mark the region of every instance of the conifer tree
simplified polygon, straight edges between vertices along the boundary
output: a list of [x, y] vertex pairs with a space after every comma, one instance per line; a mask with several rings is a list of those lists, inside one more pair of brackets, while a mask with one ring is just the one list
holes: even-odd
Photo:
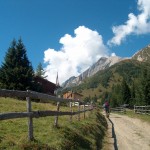
[[147, 92], [146, 91], [147, 87], [146, 89], [147, 81], [147, 69], [143, 68], [145, 69], [141, 69], [144, 71], [142, 71], [142, 75], [140, 76], [139, 81], [137, 85], [138, 85], [136, 89], [136, 105], [146, 105], [146, 97], [147, 93], [146, 95]]
[[130, 106], [134, 106], [135, 104], [135, 85], [133, 80], [131, 87], [131, 93]]
[[33, 69], [31, 64], [28, 59], [26, 52], [26, 50], [24, 44], [23, 44], [21, 39], [19, 39], [17, 43], [14, 39], [11, 45], [8, 49], [8, 50], [4, 59], [4, 61], [0, 69], [0, 79], [1, 85], [0, 83], [0, 88], [19, 90], [33, 89], [32, 88], [33, 80]]
[[111, 95], [111, 106], [114, 107], [120, 106], [122, 103], [122, 95], [121, 91], [122, 93], [121, 86], [120, 84], [115, 84], [117, 85], [113, 85]]
[[148, 69], [144, 71], [143, 81], [144, 81], [143, 88], [144, 92], [143, 90], [144, 94], [144, 103], [145, 105], [149, 105], [150, 103], [150, 72]]
[[135, 84], [137, 85], [135, 89], [135, 105], [145, 105], [144, 100], [143, 86], [141, 83], [141, 81], [139, 81]]
[[45, 76], [45, 72], [43, 68], [42, 63], [39, 63], [36, 70], [35, 75], [43, 78], [46, 78], [48, 76]]
[[123, 79], [122, 84], [122, 100], [124, 101], [121, 101], [125, 104], [129, 104], [131, 97], [131, 93], [129, 87], [126, 82], [125, 79]]

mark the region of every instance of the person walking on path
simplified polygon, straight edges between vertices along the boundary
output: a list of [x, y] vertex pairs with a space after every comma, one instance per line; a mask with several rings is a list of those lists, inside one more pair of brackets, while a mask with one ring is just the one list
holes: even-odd
[[105, 101], [104, 105], [103, 105], [105, 113], [107, 118], [109, 118], [109, 115], [110, 111], [109, 104], [108, 100], [106, 101]]

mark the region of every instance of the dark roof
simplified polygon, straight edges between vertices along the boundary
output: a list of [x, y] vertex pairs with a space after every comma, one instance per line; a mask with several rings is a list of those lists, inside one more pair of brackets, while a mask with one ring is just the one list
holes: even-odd
[[48, 80], [38, 76], [35, 76], [34, 78], [37, 83], [41, 83], [40, 84], [42, 88], [42, 92], [47, 94], [54, 95], [54, 91], [55, 91], [57, 87], [56, 84], [53, 83], [49, 81]]

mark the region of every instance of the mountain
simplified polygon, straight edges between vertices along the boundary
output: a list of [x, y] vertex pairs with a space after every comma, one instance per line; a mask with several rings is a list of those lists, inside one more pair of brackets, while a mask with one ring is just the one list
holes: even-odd
[[95, 63], [85, 71], [78, 76], [79, 77], [74, 77], [74, 76], [70, 78], [62, 84], [63, 88], [65, 88], [75, 86], [80, 84], [85, 79], [92, 76], [98, 72], [98, 71], [103, 70], [107, 68], [108, 68], [116, 63], [120, 62], [120, 61], [124, 59], [117, 56], [112, 56], [107, 58], [106, 57], [102, 57]]
[[148, 46], [140, 50], [132, 56], [132, 59], [145, 62], [149, 62], [150, 60], [150, 45], [148, 45]]
[[71, 77], [63, 83], [62, 84], [61, 86], [63, 87], [67, 87], [68, 83], [71, 82], [77, 78], [74, 76]]
[[[75, 84], [75, 80], [77, 86], [72, 86], [62, 89], [61, 93], [63, 93], [69, 90], [70, 90], [74, 91], [83, 95], [82, 99], [86, 102], [92, 102], [99, 105], [102, 105], [106, 99], [110, 99], [110, 105], [113, 107], [119, 106], [123, 104], [129, 104], [129, 105], [132, 109], [134, 105], [149, 105], [150, 103], [150, 97], [149, 99], [150, 91], [150, 65], [149, 60], [150, 60], [149, 56], [150, 52], [150, 46], [147, 46], [139, 51], [130, 58], [126, 59], [119, 58], [121, 59], [114, 61], [112, 61], [116, 59], [106, 58], [100, 58], [97, 62], [84, 72], [76, 78], [76, 77], [72, 80]], [[98, 64], [100, 65], [99, 68], [100, 70], [93, 75], [89, 77], [87, 76], [90, 75], [90, 71], [95, 69], [97, 72], [96, 68], [98, 68]], [[80, 84], [77, 85], [77, 81], [78, 77], [82, 79]], [[128, 92], [123, 92], [126, 91]]]
[[141, 62], [149, 62], [150, 58], [150, 45], [149, 45], [144, 48], [140, 50], [136, 53], [130, 58], [122, 58], [117, 56], [113, 56], [106, 58], [107, 57], [102, 57], [95, 63], [85, 71], [78, 76], [79, 77], [74, 77], [74, 76], [70, 78], [66, 81], [62, 84], [63, 88], [72, 87], [76, 86], [80, 84], [87, 78], [91, 77], [97, 73], [98, 71], [105, 70], [113, 65], [117, 63], [119, 63], [124, 60], [135, 60], [135, 61], [137, 60]]
[[[130, 59], [126, 59], [121, 61], [120, 62], [115, 64], [110, 67], [103, 70], [101, 70], [91, 77], [90, 78], [86, 78], [80, 85], [73, 87], [68, 88], [69, 91], [70, 89], [79, 93], [83, 95], [83, 99], [86, 100], [92, 100], [96, 99], [100, 102], [103, 100], [105, 96], [110, 98], [111, 99], [112, 97], [113, 102], [119, 105], [119, 104], [122, 99], [122, 94], [121, 92], [123, 80], [124, 80], [130, 89], [133, 94], [136, 90], [136, 95], [135, 95], [139, 102], [140, 104], [141, 98], [140, 91], [143, 84], [142, 76], [145, 69], [150, 70], [150, 63], [145, 62], [141, 62], [137, 60]], [[133, 89], [135, 89], [134, 91], [133, 93]]]

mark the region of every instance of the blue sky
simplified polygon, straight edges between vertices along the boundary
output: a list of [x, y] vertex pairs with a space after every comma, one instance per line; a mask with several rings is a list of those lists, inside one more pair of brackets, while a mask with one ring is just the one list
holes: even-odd
[[77, 76], [95, 62], [101, 57], [115, 55], [122, 57], [130, 57], [137, 51], [150, 44], [150, 0], [0, 0], [0, 64], [3, 62], [5, 54], [14, 38], [17, 40], [21, 37], [26, 48], [28, 57], [34, 69], [36, 69], [39, 62], [41, 62], [46, 71], [49, 80], [55, 83], [57, 73], [58, 71], [60, 83], [72, 76]]

